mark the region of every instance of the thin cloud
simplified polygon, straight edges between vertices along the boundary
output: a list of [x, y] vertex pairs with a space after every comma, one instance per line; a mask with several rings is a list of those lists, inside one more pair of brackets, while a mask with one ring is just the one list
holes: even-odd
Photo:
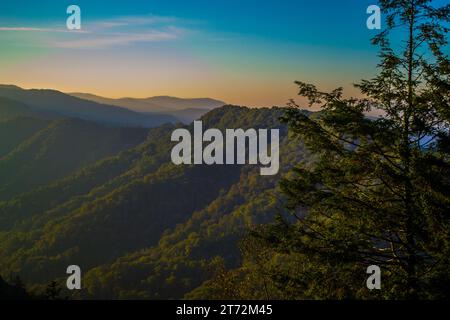
[[163, 41], [175, 40], [180, 36], [180, 32], [160, 31], [150, 31], [143, 33], [124, 33], [100, 35], [96, 35], [87, 39], [86, 38], [56, 42], [52, 43], [54, 47], [75, 49], [78, 48], [104, 48], [114, 46], [120, 46], [129, 45], [135, 43], [139, 43]]
[[[0, 31], [16, 31], [35, 32], [56, 32], [60, 33], [73, 32], [72, 30], [62, 29], [46, 28], [26, 27], [0, 27]], [[80, 33], [89, 33], [88, 31], [80, 30], [76, 30], [74, 31]]]
[[[174, 17], [149, 15], [141, 16], [126, 16], [86, 22], [82, 19], [82, 30], [70, 30], [62, 28], [51, 27], [45, 28], [23, 26], [15, 27], [6, 26], [0, 27], [0, 31], [35, 32], [39, 32], [43, 36], [35, 37], [35, 41], [39, 42], [42, 45], [55, 48], [80, 49], [86, 48], [90, 49], [103, 48], [128, 45], [139, 43], [143, 43], [163, 41], [172, 41], [178, 39], [187, 34], [191, 30], [179, 26], [190, 22], [186, 22]], [[64, 36], [51, 35], [52, 33], [64, 34]]]
[[184, 23], [180, 19], [173, 17], [147, 15], [142, 16], [127, 16], [96, 21], [90, 23], [85, 25], [85, 29], [90, 31], [90, 35], [80, 35], [75, 39], [61, 39], [51, 43], [53, 47], [74, 49], [77, 48], [100, 49], [109, 47], [129, 45], [139, 43], [143, 43], [167, 41], [174, 41], [186, 35], [190, 30], [176, 26]]
[[76, 31], [80, 33], [89, 33], [91, 32], [86, 30], [96, 31], [100, 31], [108, 29], [113, 29], [127, 27], [134, 27], [156, 25], [166, 25], [174, 23], [180, 20], [174, 17], [171, 17], [148, 15], [150, 16], [129, 16], [107, 19], [99, 21], [95, 21], [90, 23], [86, 23], [84, 28], [85, 30], [70, 30], [63, 28], [46, 28], [23, 26], [16, 27], [12, 27], [8, 26], [0, 27], [0, 31], [15, 31], [38, 32], [72, 32]]
[[147, 16], [127, 16], [110, 19], [105, 20], [96, 22], [91, 25], [91, 27], [96, 28], [104, 28], [104, 29], [121, 27], [132, 26], [136, 27], [137, 26], [145, 26], [163, 24], [170, 24], [175, 23], [179, 21], [179, 19], [172, 17], [149, 15]]

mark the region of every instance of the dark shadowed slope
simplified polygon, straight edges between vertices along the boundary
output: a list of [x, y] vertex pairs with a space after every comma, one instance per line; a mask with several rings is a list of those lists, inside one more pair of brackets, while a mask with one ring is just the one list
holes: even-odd
[[18, 101], [14, 100], [1, 96], [0, 97], [0, 122], [10, 120], [19, 117], [31, 117], [43, 119], [54, 119], [58, 118], [56, 114], [40, 111], [34, 110], [27, 105]]
[[5, 120], [0, 120], [0, 158], [1, 158], [11, 151], [25, 140], [30, 137], [34, 134], [48, 125], [50, 121], [48, 120], [29, 117], [18, 117]]
[[[141, 128], [127, 128], [105, 127], [95, 123], [76, 119], [65, 119], [50, 121], [47, 126], [38, 119], [23, 119], [19, 118], [11, 123], [18, 123], [26, 128], [19, 133], [19, 129], [8, 123], [0, 124], [0, 130], [5, 136], [0, 138], [0, 149], [9, 150], [9, 152], [0, 157], [0, 199], [7, 199], [15, 194], [24, 192], [63, 177], [84, 166], [95, 162], [105, 157], [113, 155], [121, 151], [132, 147], [143, 141], [147, 135], [147, 129]], [[20, 143], [13, 148], [10, 143], [15, 141]], [[36, 132], [23, 140], [32, 131]]]

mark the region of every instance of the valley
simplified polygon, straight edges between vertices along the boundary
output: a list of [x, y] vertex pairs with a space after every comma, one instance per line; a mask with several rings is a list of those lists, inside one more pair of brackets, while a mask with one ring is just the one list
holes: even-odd
[[[37, 292], [56, 279], [64, 279], [66, 266], [74, 264], [82, 267], [84, 289], [75, 293], [74, 298], [156, 298], [181, 298], [213, 276], [212, 267], [221, 258], [228, 266], [238, 266], [240, 261], [238, 242], [251, 226], [271, 221], [282, 206], [274, 196], [279, 175], [285, 174], [290, 166], [303, 156], [301, 145], [288, 139], [286, 127], [277, 120], [284, 112], [281, 108], [252, 109], [232, 106], [224, 106], [210, 111], [201, 118], [205, 129], [237, 127], [247, 129], [252, 126], [280, 130], [281, 171], [277, 176], [260, 176], [259, 168], [251, 165], [195, 165], [175, 166], [169, 157], [176, 142], [171, 142], [171, 133], [178, 128], [194, 133], [194, 125], [166, 124], [153, 128], [109, 127], [102, 124], [73, 118], [38, 117], [21, 111], [0, 122], [1, 141], [0, 148], [5, 153], [0, 159], [0, 173], [2, 177], [0, 204], [0, 274], [17, 274]], [[23, 123], [21, 131], [11, 123]]]

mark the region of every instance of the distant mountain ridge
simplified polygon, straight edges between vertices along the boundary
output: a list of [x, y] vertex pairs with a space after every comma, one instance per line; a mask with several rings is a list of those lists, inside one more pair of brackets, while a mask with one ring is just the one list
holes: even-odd
[[209, 98], [182, 98], [167, 96], [158, 96], [146, 98], [132, 98], [128, 97], [116, 99], [103, 97], [97, 95], [86, 93], [68, 93], [68, 94], [79, 98], [97, 102], [115, 105], [131, 109], [131, 110], [144, 113], [147, 112], [163, 112], [178, 111], [188, 109], [200, 109], [211, 110], [226, 105], [225, 102]]
[[169, 108], [173, 108], [177, 110], [192, 109], [205, 109], [209, 110], [220, 107], [221, 107], [227, 104], [225, 102], [209, 98], [179, 98], [167, 96], [158, 96], [154, 97], [145, 99], [154, 104]]
[[36, 113], [49, 113], [65, 117], [71, 117], [85, 120], [98, 122], [103, 124], [116, 126], [153, 127], [168, 123], [174, 123], [179, 121], [176, 117], [166, 114], [159, 114], [155, 113], [149, 114], [143, 114], [119, 106], [103, 104], [89, 100], [81, 99], [55, 90], [41, 89], [23, 89], [19, 87], [11, 85], [0, 85], [0, 96], [21, 103], [21, 111], [27, 108], [31, 111]]
[[226, 103], [222, 101], [209, 98], [180, 98], [168, 96], [158, 96], [140, 99], [138, 98], [121, 98], [117, 99], [107, 98], [87, 93], [68, 93], [75, 97], [100, 103], [122, 107], [129, 109], [133, 111], [145, 114], [160, 113], [168, 114], [173, 116], [184, 123], [189, 123], [199, 118], [211, 110], [226, 105]]

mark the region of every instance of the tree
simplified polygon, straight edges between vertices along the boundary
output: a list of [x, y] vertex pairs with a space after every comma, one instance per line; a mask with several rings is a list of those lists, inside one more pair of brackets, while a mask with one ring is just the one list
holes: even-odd
[[0, 300], [25, 300], [30, 299], [30, 296], [25, 289], [25, 286], [19, 276], [15, 276], [11, 278], [11, 283], [6, 282], [0, 275]]
[[62, 289], [56, 281], [51, 281], [47, 286], [45, 290], [45, 298], [48, 300], [65, 300], [68, 298], [62, 297]]
[[[280, 253], [301, 256], [305, 262], [294, 271], [278, 272], [273, 275], [273, 281], [296, 289], [299, 297], [328, 298], [376, 298], [417, 299], [450, 298], [450, 177], [449, 173], [450, 61], [444, 52], [450, 19], [450, 5], [436, 8], [431, 0], [381, 0], [380, 5], [386, 18], [386, 28], [372, 40], [380, 49], [379, 73], [374, 79], [361, 81], [357, 86], [365, 98], [344, 98], [342, 87], [330, 92], [322, 92], [311, 84], [296, 82], [299, 87], [299, 95], [308, 98], [310, 106], [321, 105], [321, 112], [314, 116], [305, 115], [292, 100], [283, 119], [316, 157], [314, 166], [299, 164], [288, 178], [283, 179], [281, 186], [287, 198], [287, 206], [296, 218], [293, 224], [282, 219], [254, 235]], [[377, 264], [382, 270], [382, 290], [370, 292], [365, 288], [366, 267]], [[379, 110], [384, 115], [375, 119], [366, 116], [367, 112]], [[315, 277], [308, 276], [308, 272], [314, 272]]]

